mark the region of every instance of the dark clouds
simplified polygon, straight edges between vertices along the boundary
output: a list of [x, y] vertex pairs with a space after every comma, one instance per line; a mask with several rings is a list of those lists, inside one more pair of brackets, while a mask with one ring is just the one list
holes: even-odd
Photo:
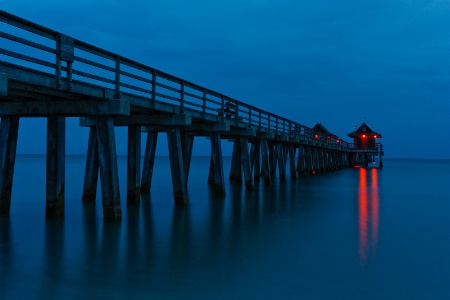
[[[328, 129], [343, 137], [366, 118], [367, 123], [382, 134], [387, 157], [450, 158], [450, 132], [449, 128], [450, 100], [450, 1], [427, 1], [400, 0], [356, 1], [313, 0], [309, 1], [111, 1], [80, 0], [75, 2], [15, 0], [1, 4], [5, 10], [109, 50], [197, 83], [310, 126], [321, 121]], [[440, 141], [439, 147], [428, 147], [420, 144], [422, 140]], [[73, 148], [82, 153], [85, 145]]]

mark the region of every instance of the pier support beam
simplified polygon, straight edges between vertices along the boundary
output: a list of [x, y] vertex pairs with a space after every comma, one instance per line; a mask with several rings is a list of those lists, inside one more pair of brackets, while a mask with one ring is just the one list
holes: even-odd
[[47, 153], [46, 176], [46, 217], [60, 217], [64, 216], [65, 181], [65, 117], [53, 116], [47, 118]]
[[149, 131], [147, 135], [146, 148], [145, 147], [144, 161], [142, 173], [141, 192], [146, 193], [150, 192], [152, 180], [153, 170], [155, 158], [157, 140], [158, 136], [158, 132], [154, 131]]
[[192, 157], [192, 153], [194, 140], [194, 136], [192, 136], [184, 132], [180, 134], [182, 135], [181, 136], [182, 147], [183, 159], [185, 173], [186, 183], [187, 186], [189, 174], [191, 161]]
[[305, 152], [306, 154], [305, 148], [304, 146], [300, 146], [299, 149], [297, 165], [297, 171], [299, 175], [300, 176], [304, 177], [306, 176], [305, 157]]
[[112, 117], [97, 117], [96, 122], [96, 127], [98, 139], [98, 144], [99, 160], [103, 207], [104, 220], [120, 221], [122, 217], [120, 202], [120, 196], [118, 174], [117, 160], [114, 127], [114, 125]]
[[174, 198], [175, 204], [179, 204], [183, 205], [188, 203], [188, 196], [186, 180], [183, 158], [183, 154], [181, 142], [181, 136], [179, 128], [171, 128], [167, 130], [167, 135], [169, 152], [171, 169], [172, 179]]
[[215, 132], [211, 134], [211, 162], [210, 169], [211, 185], [214, 192], [216, 196], [225, 196], [225, 189], [224, 178], [223, 165], [221, 143], [220, 134]]
[[10, 117], [4, 116], [1, 118], [0, 131], [0, 214], [4, 215], [9, 214], [10, 210], [11, 198], [16, 152], [19, 122], [19, 117]]
[[264, 182], [266, 186], [271, 185], [272, 181], [270, 167], [268, 144], [267, 140], [262, 140], [261, 142], [262, 162], [262, 174], [264, 178]]
[[313, 171], [313, 152], [311, 147], [310, 146], [306, 146], [308, 147], [305, 147], [305, 174], [308, 175], [312, 175]]
[[128, 144], [127, 167], [127, 204], [140, 203], [140, 170], [141, 148], [141, 126], [134, 125], [130, 125], [128, 128]]
[[85, 174], [83, 191], [82, 202], [95, 202], [97, 189], [98, 177], [99, 165], [98, 144], [97, 133], [96, 129], [93, 125], [90, 129], [87, 154]]
[[252, 189], [253, 187], [252, 175], [251, 172], [249, 155], [248, 142], [248, 138], [244, 137], [240, 139], [241, 157], [243, 172], [244, 170], [245, 185], [246, 189]]
[[281, 183], [282, 182], [286, 182], [286, 165], [285, 161], [284, 148], [282, 144], [281, 143], [277, 143], [276, 148], [276, 154], [277, 154], [276, 158], [278, 162], [279, 174]]
[[270, 173], [271, 179], [274, 179], [276, 174], [277, 162], [276, 156], [277, 157], [276, 151], [276, 147], [273, 143], [269, 142], [266, 144], [268, 145], [269, 159]]
[[251, 169], [253, 173], [254, 182], [259, 182], [261, 177], [261, 142], [262, 141], [258, 140], [253, 143], [252, 144], [250, 157]]
[[240, 184], [242, 184], [242, 167], [241, 150], [239, 138], [234, 141], [232, 156], [232, 160], [230, 170], [229, 181], [233, 183]]
[[296, 179], [297, 177], [295, 161], [296, 149], [292, 143], [291, 142], [288, 146], [289, 154], [290, 167], [290, 171], [291, 179]]

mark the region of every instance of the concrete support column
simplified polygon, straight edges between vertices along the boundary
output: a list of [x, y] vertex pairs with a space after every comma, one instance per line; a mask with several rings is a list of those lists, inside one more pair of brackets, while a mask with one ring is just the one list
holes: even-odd
[[223, 164], [221, 144], [220, 134], [215, 132], [211, 134], [211, 147], [212, 151], [210, 168], [211, 184], [213, 190], [216, 196], [225, 196], [225, 186], [224, 179]]
[[141, 192], [146, 193], [150, 192], [151, 185], [152, 181], [153, 170], [155, 157], [156, 145], [157, 144], [158, 132], [149, 131], [147, 134], [146, 149], [145, 147], [144, 161], [142, 173]]
[[210, 161], [208, 177], [208, 185], [212, 185], [213, 183], [213, 179], [214, 173], [213, 175], [214, 169], [213, 152], [212, 148], [211, 150]]
[[120, 203], [120, 195], [118, 173], [116, 149], [114, 126], [112, 117], [96, 117], [96, 124], [98, 143], [99, 160], [101, 184], [104, 220], [120, 221], [122, 218]]
[[97, 132], [95, 127], [90, 127], [87, 155], [86, 164], [84, 183], [82, 201], [85, 202], [95, 202], [96, 196], [97, 186], [98, 180], [99, 164], [98, 145]]
[[317, 164], [318, 173], [324, 173], [325, 171], [325, 156], [324, 149], [320, 148], [318, 148], [317, 151], [318, 161], [317, 159], [318, 166]]
[[305, 170], [306, 175], [311, 175], [313, 172], [313, 153], [312, 148], [308, 146], [308, 147], [305, 148], [305, 166], [306, 166]]
[[253, 188], [253, 184], [251, 171], [250, 166], [249, 152], [248, 145], [248, 138], [240, 138], [241, 157], [243, 172], [244, 170], [245, 185], [246, 189], [251, 189]]
[[188, 195], [185, 172], [184, 166], [183, 155], [181, 140], [181, 134], [179, 128], [169, 128], [167, 131], [167, 135], [169, 152], [171, 171], [173, 188], [174, 198], [175, 204], [183, 205], [188, 203]]
[[254, 148], [252, 152], [252, 157], [253, 165], [252, 167], [254, 180], [255, 182], [259, 182], [261, 177], [261, 141], [257, 140], [254, 144], [251, 145], [254, 145]]
[[297, 165], [297, 171], [299, 175], [300, 176], [305, 177], [305, 153], [304, 148], [303, 146], [299, 146]]
[[241, 148], [240, 141], [241, 140], [237, 139], [234, 142], [233, 149], [232, 160], [231, 164], [229, 180], [234, 183], [238, 184], [242, 184], [242, 163]]
[[264, 177], [264, 182], [266, 186], [270, 185], [272, 181], [271, 178], [270, 164], [268, 163], [270, 162], [269, 157], [268, 145], [267, 140], [262, 140], [261, 142], [262, 162], [262, 174]]
[[277, 155], [276, 160], [278, 161], [278, 165], [280, 178], [281, 183], [286, 181], [286, 167], [284, 151], [282, 143], [277, 143], [276, 148], [276, 153]]
[[184, 169], [185, 169], [186, 184], [187, 184], [189, 175], [190, 167], [192, 156], [192, 152], [194, 140], [194, 136], [191, 136], [186, 133], [181, 133], [182, 150], [183, 154]]
[[5, 215], [9, 214], [10, 210], [11, 198], [16, 152], [17, 141], [18, 137], [19, 117], [10, 117], [5, 116], [1, 117], [0, 132], [0, 214]]
[[64, 206], [65, 184], [65, 117], [55, 116], [47, 117], [47, 152], [46, 175], [46, 217], [60, 217], [64, 216]]
[[268, 143], [269, 156], [270, 174], [271, 178], [274, 179], [276, 174], [277, 162], [277, 155], [276, 146], [272, 143]]
[[290, 171], [291, 179], [296, 179], [297, 177], [295, 161], [296, 149], [292, 143], [289, 143], [288, 147], [289, 155], [290, 167]]
[[128, 144], [127, 167], [127, 204], [140, 203], [140, 170], [141, 148], [141, 126], [131, 125], [128, 128]]

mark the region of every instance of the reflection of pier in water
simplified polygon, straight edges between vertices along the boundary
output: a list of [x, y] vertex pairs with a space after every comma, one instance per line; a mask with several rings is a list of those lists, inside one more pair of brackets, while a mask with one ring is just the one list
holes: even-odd
[[[371, 169], [359, 168], [359, 175], [358, 214], [359, 222], [359, 257], [362, 262], [366, 261], [370, 253], [375, 253], [377, 248], [378, 242], [379, 214], [378, 174], [379, 170], [374, 168]], [[368, 174], [370, 177], [370, 183], [368, 180]]]

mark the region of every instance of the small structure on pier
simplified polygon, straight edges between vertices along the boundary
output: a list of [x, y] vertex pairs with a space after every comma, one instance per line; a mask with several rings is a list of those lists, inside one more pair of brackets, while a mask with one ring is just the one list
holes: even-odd
[[376, 139], [382, 137], [381, 134], [374, 131], [365, 123], [361, 123], [363, 124], [356, 130], [348, 134], [349, 137], [354, 139], [354, 146], [355, 150], [356, 148], [367, 149], [374, 148], [376, 143]]
[[332, 133], [328, 130], [325, 127], [325, 126], [320, 123], [317, 123], [313, 128], [313, 129], [315, 133], [315, 139], [317, 139], [321, 138], [325, 140], [326, 140], [327, 143], [331, 143], [338, 140], [338, 136]]
[[[353, 150], [354, 155], [353, 160], [355, 164], [366, 167], [371, 166], [378, 167], [382, 167], [382, 158], [381, 158], [384, 154], [381, 143], [377, 143], [377, 139], [383, 137], [380, 133], [373, 131], [364, 121], [360, 127], [351, 133], [347, 134], [349, 137], [354, 139]], [[378, 155], [378, 161], [375, 160]]]

